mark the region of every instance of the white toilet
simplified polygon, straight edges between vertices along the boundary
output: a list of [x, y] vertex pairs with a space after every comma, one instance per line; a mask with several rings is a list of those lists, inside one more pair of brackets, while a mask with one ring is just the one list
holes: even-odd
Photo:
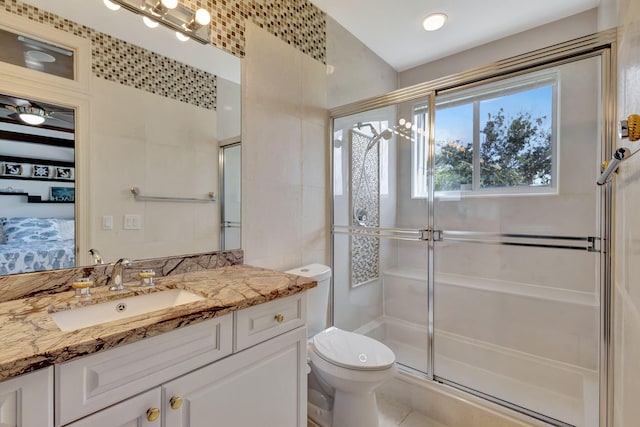
[[308, 403], [308, 415], [314, 422], [322, 427], [379, 427], [375, 389], [393, 375], [395, 368], [395, 355], [386, 345], [363, 335], [345, 331], [333, 327], [326, 329], [328, 313], [331, 269], [324, 265], [313, 264], [287, 271], [289, 273], [311, 278], [318, 282], [318, 286], [307, 292], [307, 304], [308, 338], [307, 353], [311, 369], [309, 376]]

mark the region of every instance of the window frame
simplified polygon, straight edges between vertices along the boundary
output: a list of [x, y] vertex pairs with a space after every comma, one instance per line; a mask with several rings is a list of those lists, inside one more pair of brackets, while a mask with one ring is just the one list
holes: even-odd
[[[558, 71], [546, 71], [527, 75], [524, 79], [520, 76], [483, 85], [469, 89], [464, 89], [442, 95], [437, 94], [435, 99], [436, 113], [438, 108], [445, 105], [451, 107], [468, 104], [473, 104], [473, 127], [472, 146], [473, 151], [472, 188], [463, 190], [448, 190], [434, 191], [434, 197], [441, 199], [464, 197], [557, 195], [559, 187], [558, 155], [560, 139], [558, 133], [560, 93], [560, 79]], [[551, 183], [543, 186], [513, 186], [480, 188], [480, 149], [481, 141], [480, 118], [480, 104], [484, 101], [549, 86], [551, 86]], [[428, 152], [427, 148], [429, 141], [426, 136], [414, 132], [411, 151], [411, 199], [428, 199], [428, 189], [425, 185], [419, 186], [419, 181], [416, 172], [418, 168], [419, 152]], [[424, 108], [425, 123], [428, 123], [428, 105], [422, 103], [413, 105], [412, 112], [414, 123], [418, 120], [415, 112], [419, 109]], [[417, 194], [418, 186], [427, 191]], [[434, 125], [434, 130], [437, 126], [437, 119]]]

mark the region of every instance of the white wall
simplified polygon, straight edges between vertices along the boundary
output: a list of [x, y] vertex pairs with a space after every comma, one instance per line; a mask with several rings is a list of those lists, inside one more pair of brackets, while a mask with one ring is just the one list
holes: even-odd
[[332, 108], [373, 96], [379, 95], [397, 89], [397, 72], [331, 17], [327, 16], [327, 107]]
[[416, 67], [399, 73], [399, 88], [409, 86], [478, 67], [503, 59], [597, 32], [598, 28], [598, 12], [596, 8], [588, 11], [498, 40], [457, 54]]
[[247, 22], [246, 33], [246, 55], [242, 68], [243, 104], [242, 167], [242, 247], [245, 252], [245, 263], [281, 270], [312, 263], [328, 263], [328, 154], [326, 143], [327, 116], [326, 103], [326, 79], [325, 66], [257, 26]]
[[236, 142], [240, 140], [241, 128], [241, 85], [222, 78], [217, 77], [217, 138], [221, 143], [228, 142]]
[[[614, 426], [619, 427], [630, 427], [638, 425], [640, 418], [640, 406], [637, 401], [640, 394], [640, 316], [640, 224], [636, 218], [640, 207], [640, 156], [635, 156], [621, 165], [615, 184], [616, 193], [615, 208], [615, 239], [614, 298], [614, 364]], [[640, 3], [636, 0], [619, 0], [618, 81], [618, 118], [624, 118], [631, 114], [640, 114]], [[631, 143], [627, 140], [618, 141], [618, 146], [627, 146], [635, 151], [639, 149], [638, 143]]]
[[[138, 202], [133, 199], [129, 187], [138, 186], [143, 194], [165, 196], [204, 198], [210, 192], [218, 192], [218, 151], [216, 111], [205, 109], [109, 81], [93, 77], [91, 106], [91, 168], [89, 172], [91, 193], [91, 244], [100, 250], [105, 260], [111, 261], [123, 257], [139, 259], [179, 254], [188, 254], [216, 250], [219, 246], [219, 208], [217, 203]], [[141, 230], [124, 230], [123, 225], [124, 214], [141, 215]], [[102, 230], [102, 216], [113, 216], [113, 230]]]

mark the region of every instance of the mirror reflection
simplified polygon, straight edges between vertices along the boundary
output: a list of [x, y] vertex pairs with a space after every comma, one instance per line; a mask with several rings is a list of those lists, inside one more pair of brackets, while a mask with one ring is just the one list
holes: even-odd
[[75, 200], [75, 154], [74, 110], [59, 106], [0, 94], [0, 275], [55, 269], [75, 266], [74, 204]]
[[[61, 8], [76, 1], [58, 3], [30, 0], [26, 2], [59, 15], [85, 25], [79, 12], [118, 28], [118, 36], [109, 36], [106, 28], [89, 28], [91, 43], [91, 75], [88, 111], [74, 111], [79, 116], [83, 116], [89, 133], [86, 142], [73, 135], [74, 109], [65, 108], [71, 125], [67, 130], [49, 129], [52, 138], [65, 139], [61, 134], [71, 135], [71, 146], [39, 149], [37, 156], [30, 150], [5, 151], [5, 144], [15, 143], [2, 137], [0, 163], [22, 165], [21, 177], [0, 175], [0, 218], [35, 218], [67, 221], [57, 226], [71, 230], [67, 250], [54, 262], [34, 262], [34, 270], [61, 268], [91, 263], [88, 248], [97, 248], [107, 263], [122, 257], [143, 259], [240, 248], [240, 110], [239, 59], [210, 46], [178, 42], [171, 33], [172, 42], [178, 43], [177, 56], [169, 51], [157, 53], [146, 47], [150, 36], [164, 41], [160, 27], [150, 34], [132, 26], [126, 10], [102, 19], [96, 16], [105, 13], [93, 1], [67, 15]], [[55, 104], [49, 95], [46, 103], [20, 98], [16, 92], [0, 98], [0, 109], [4, 117], [17, 116], [19, 104], [34, 103], [53, 113], [51, 119], [61, 120], [64, 107]], [[202, 199], [215, 192], [215, 203], [193, 203], [181, 201], [148, 202], [135, 200], [131, 187], [139, 187], [141, 194], [178, 199]], [[89, 186], [89, 199], [53, 203], [52, 197], [69, 197], [70, 190], [55, 190], [51, 188], [74, 188], [74, 184]], [[86, 149], [85, 176], [74, 171], [85, 158], [75, 158], [73, 142]], [[61, 123], [45, 124], [37, 126], [15, 125], [30, 130], [33, 139], [48, 127], [62, 128]], [[32, 176], [34, 165], [49, 166], [48, 181], [36, 180]], [[75, 215], [86, 215], [87, 230], [78, 229], [74, 237]], [[72, 179], [64, 182], [57, 174], [65, 167], [71, 170]], [[3, 270], [0, 260], [0, 274], [11, 274], [33, 270], [15, 268]], [[221, 78], [211, 61], [203, 64], [203, 58], [219, 58]], [[32, 195], [41, 197], [40, 210], [35, 211], [36, 203], [25, 203]], [[231, 156], [220, 156], [221, 147], [237, 147]], [[27, 250], [13, 252], [14, 257], [28, 258]], [[122, 29], [132, 27], [132, 33], [125, 42]], [[13, 194], [14, 188], [28, 196]], [[238, 68], [230, 67], [229, 56]], [[73, 237], [77, 248], [74, 260]], [[188, 54], [194, 48], [198, 54]], [[134, 40], [141, 35], [140, 44]], [[4, 235], [0, 244], [6, 245]], [[22, 84], [30, 84], [26, 77]]]

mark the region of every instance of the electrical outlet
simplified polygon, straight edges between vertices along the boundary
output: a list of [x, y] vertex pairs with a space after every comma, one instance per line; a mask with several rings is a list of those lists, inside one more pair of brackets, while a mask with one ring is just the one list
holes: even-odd
[[109, 216], [111, 215], [107, 216], [103, 216], [102, 219], [102, 229], [105, 230], [112, 230], [113, 228], [113, 216]]
[[141, 229], [141, 217], [140, 215], [130, 214], [125, 214], [124, 217], [123, 228], [126, 230], [137, 230]]

